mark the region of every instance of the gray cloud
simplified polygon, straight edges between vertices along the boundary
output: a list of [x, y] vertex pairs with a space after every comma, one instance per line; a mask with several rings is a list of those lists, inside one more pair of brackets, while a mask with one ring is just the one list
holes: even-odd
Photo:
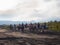
[[14, 10], [10, 10], [5, 12], [1, 14], [0, 13], [0, 18], [6, 19], [7, 21], [7, 19], [10, 20], [19, 20], [17, 21], [22, 20], [24, 20], [22, 21], [27, 20], [27, 21], [31, 20], [29, 21], [34, 20], [44, 21], [55, 20], [55, 19], [58, 20], [60, 19], [60, 0], [56, 1], [58, 0], [20, 0], [23, 2], [19, 2], [19, 3]]
[[50, 2], [52, 0], [43, 0], [46, 2]]
[[15, 15], [12, 14], [0, 14], [0, 18], [11, 18]]

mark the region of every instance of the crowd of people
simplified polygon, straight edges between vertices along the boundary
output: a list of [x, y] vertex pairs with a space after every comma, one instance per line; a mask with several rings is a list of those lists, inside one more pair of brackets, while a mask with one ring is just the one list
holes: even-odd
[[31, 32], [42, 30], [48, 29], [48, 28], [45, 22], [44, 24], [37, 23], [31, 24], [33, 23], [27, 24], [28, 23], [24, 24], [23, 23], [21, 24], [13, 24], [15, 25], [10, 24], [9, 28], [11, 29], [9, 30], [18, 31], [25, 32], [23, 31], [27, 30]]

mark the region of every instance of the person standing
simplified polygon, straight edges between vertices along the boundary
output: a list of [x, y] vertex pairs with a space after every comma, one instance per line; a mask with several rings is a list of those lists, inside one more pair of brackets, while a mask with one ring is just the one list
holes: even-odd
[[24, 24], [22, 23], [21, 27], [21, 31], [24, 32]]
[[16, 31], [16, 25], [14, 23], [14, 31]]
[[9, 27], [10, 29], [11, 30], [13, 31], [13, 25], [11, 23]]

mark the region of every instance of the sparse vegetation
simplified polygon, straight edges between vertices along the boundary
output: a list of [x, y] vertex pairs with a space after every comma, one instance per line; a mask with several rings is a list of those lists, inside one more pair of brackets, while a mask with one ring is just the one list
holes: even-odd
[[56, 21], [52, 22], [48, 22], [47, 24], [48, 26], [48, 30], [52, 30], [55, 31], [60, 32], [60, 22]]
[[7, 25], [3, 24], [5, 25], [0, 25], [0, 28], [3, 29], [9, 29], [9, 25]]

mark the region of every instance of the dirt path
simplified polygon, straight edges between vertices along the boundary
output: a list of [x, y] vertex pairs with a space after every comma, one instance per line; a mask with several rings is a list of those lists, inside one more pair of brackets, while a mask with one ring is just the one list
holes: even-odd
[[0, 29], [0, 33], [3, 33], [8, 31], [5, 29]]
[[19, 32], [9, 32], [9, 31], [4, 29], [0, 29], [0, 33], [4, 33], [6, 35], [10, 37], [10, 36], [17, 37], [22, 37], [33, 38], [57, 38], [59, 36], [53, 35], [42, 35], [41, 33], [41, 35], [29, 33], [28, 34]]
[[33, 38], [57, 38], [59, 36], [53, 35], [42, 35], [32, 34], [28, 34], [17, 32], [14, 32], [10, 33], [6, 33], [4, 34], [16, 37], [22, 37]]

